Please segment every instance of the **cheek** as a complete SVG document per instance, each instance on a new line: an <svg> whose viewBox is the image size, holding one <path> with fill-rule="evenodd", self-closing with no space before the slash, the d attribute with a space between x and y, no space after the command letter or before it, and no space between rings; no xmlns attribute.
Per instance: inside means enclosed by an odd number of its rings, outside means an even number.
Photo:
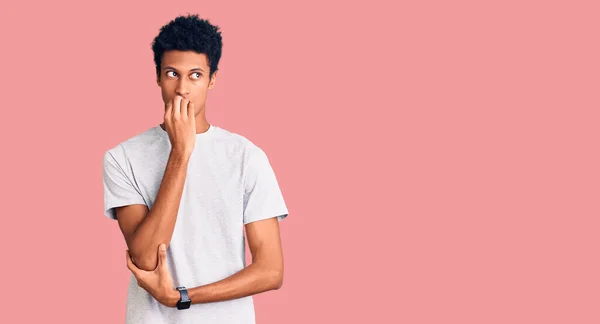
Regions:
<svg viewBox="0 0 600 324"><path fill-rule="evenodd" d="M194 97L197 98L205 98L207 94L207 90L208 91L205 87L205 85L201 85L203 86L200 86L195 89L195 93Z"/></svg>
<svg viewBox="0 0 600 324"><path fill-rule="evenodd" d="M163 95L163 97L167 95L168 94L170 90L168 86L165 86L164 84L162 85L161 86L161 92Z"/></svg>

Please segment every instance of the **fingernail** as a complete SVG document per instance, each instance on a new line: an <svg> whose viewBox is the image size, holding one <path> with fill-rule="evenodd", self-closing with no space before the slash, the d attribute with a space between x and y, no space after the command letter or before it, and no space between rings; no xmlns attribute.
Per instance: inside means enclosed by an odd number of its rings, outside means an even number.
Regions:
<svg viewBox="0 0 600 324"><path fill-rule="evenodd" d="M161 244L160 250L161 249L163 251L167 250L166 249L166 248L165 244Z"/></svg>

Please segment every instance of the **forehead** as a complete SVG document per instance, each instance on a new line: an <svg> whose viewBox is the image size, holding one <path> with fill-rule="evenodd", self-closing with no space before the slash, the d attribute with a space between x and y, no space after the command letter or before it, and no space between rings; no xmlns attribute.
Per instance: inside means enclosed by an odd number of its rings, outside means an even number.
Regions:
<svg viewBox="0 0 600 324"><path fill-rule="evenodd" d="M179 70L190 70L194 68L201 68L206 71L208 68L208 60L207 55L203 53L199 53L192 51L185 51L171 50L163 53L163 57L161 63L162 67L169 66L173 67Z"/></svg>

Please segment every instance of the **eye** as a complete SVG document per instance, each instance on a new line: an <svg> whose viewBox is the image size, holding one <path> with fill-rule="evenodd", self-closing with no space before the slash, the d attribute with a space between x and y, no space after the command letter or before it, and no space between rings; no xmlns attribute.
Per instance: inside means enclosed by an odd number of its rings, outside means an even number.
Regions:
<svg viewBox="0 0 600 324"><path fill-rule="evenodd" d="M170 76L169 73L177 74L175 73L177 72L171 71L167 71L166 74L168 76Z"/></svg>
<svg viewBox="0 0 600 324"><path fill-rule="evenodd" d="M198 72L196 72L191 75L197 75L195 74L199 75L196 77L199 78L201 77L201 74Z"/></svg>

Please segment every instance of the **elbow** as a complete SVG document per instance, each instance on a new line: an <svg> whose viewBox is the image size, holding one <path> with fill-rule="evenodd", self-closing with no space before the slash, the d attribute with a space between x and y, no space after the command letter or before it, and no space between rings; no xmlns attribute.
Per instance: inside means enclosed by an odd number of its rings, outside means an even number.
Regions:
<svg viewBox="0 0 600 324"><path fill-rule="evenodd" d="M269 279L271 290L277 290L281 288L283 284L283 271L281 270L274 270L269 272Z"/></svg>
<svg viewBox="0 0 600 324"><path fill-rule="evenodd" d="M161 243L165 243L168 249L169 244L165 242L152 243L136 241L132 240L128 242L129 251L133 262L136 267L142 270L148 271L152 271L156 269L158 262L158 248Z"/></svg>
<svg viewBox="0 0 600 324"><path fill-rule="evenodd" d="M149 259L143 259L143 260L138 267L139 269L147 271L152 271L156 269L157 264L156 259L154 260L152 260L148 258Z"/></svg>
<svg viewBox="0 0 600 324"><path fill-rule="evenodd" d="M156 269L157 264L158 260L155 254L154 257L138 253L132 255L132 260L135 266L140 269L143 270L148 271L152 271Z"/></svg>

